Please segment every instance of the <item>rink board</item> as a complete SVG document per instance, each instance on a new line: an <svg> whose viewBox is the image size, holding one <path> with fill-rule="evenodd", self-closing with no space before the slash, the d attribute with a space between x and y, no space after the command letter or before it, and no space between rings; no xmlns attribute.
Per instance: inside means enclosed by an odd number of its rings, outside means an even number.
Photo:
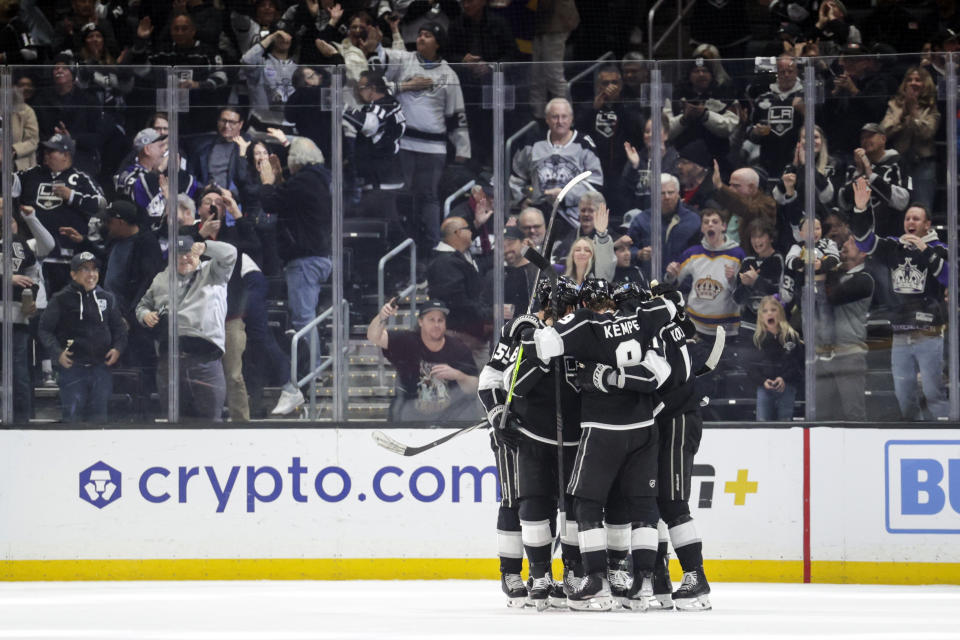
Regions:
<svg viewBox="0 0 960 640"><path fill-rule="evenodd" d="M497 576L495 525L499 492L487 432L476 431L415 457L404 458L375 446L368 429L147 430L0 431L0 580L119 579L212 579L481 578ZM960 446L947 430L810 429L784 429L706 429L695 465L691 503L714 580L803 581L849 582L960 582L956 550L960 537ZM394 429L389 434L404 443L424 443L449 431ZM805 452L809 459L809 512L805 516Z"/></svg>

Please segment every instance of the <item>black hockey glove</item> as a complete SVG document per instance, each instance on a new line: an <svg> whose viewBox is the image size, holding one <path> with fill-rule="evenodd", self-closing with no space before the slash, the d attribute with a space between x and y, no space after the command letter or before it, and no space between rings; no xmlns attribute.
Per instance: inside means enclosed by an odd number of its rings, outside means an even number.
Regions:
<svg viewBox="0 0 960 640"><path fill-rule="evenodd" d="M654 297L662 297L670 301L676 306L678 310L683 310L685 303L684 295L677 289L675 284L663 282L659 282L651 288L651 295Z"/></svg>
<svg viewBox="0 0 960 640"><path fill-rule="evenodd" d="M622 383L620 380L619 370L604 364L598 363L581 363L578 368L578 382L582 391L593 392L609 393L612 388L622 388Z"/></svg>
<svg viewBox="0 0 960 640"><path fill-rule="evenodd" d="M515 318L509 328L509 337L517 340L526 329L535 330L544 326L538 317L532 314L524 314Z"/></svg>
<svg viewBox="0 0 960 640"><path fill-rule="evenodd" d="M519 430L520 422L519 418L515 414L509 413L503 429L500 428L499 422L492 431L492 436L495 442L498 447L506 447L512 449L516 449L523 437Z"/></svg>

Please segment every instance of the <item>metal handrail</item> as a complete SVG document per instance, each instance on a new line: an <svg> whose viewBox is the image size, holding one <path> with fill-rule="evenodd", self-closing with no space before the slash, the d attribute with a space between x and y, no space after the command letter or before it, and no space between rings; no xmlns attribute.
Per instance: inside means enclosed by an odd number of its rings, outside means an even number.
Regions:
<svg viewBox="0 0 960 640"><path fill-rule="evenodd" d="M310 383L309 400L310 400L308 417L312 419L316 418L316 385L312 384L321 373L333 365L334 361L333 355L326 356L323 362L317 365L318 349L318 333L315 329L322 322L331 317L337 305L332 305L291 336L291 372L290 381L299 388ZM298 342L309 332L310 371L301 379L297 379L297 374L299 362ZM349 325L349 303L346 299L342 299L339 305L346 320L345 327ZM344 344L341 351L344 355L348 352L349 344Z"/></svg>
<svg viewBox="0 0 960 640"><path fill-rule="evenodd" d="M401 298L411 296L410 320L416 317L416 291L417 287L416 274L416 262L417 252L416 245L412 238L408 238L381 257L378 266L378 311L383 308L386 301L385 294L385 268L387 263L406 249L410 247L410 284L397 294ZM384 365L383 350L378 350L378 361L377 365L378 385L383 387ZM414 329L412 321L409 328Z"/></svg>
<svg viewBox="0 0 960 640"><path fill-rule="evenodd" d="M463 194L469 192L476 184L476 180L471 180L451 194L444 202L444 213L443 218L445 219L449 217L453 202Z"/></svg>
<svg viewBox="0 0 960 640"><path fill-rule="evenodd" d="M662 33L658 40L654 41L654 19L657 9L667 0L658 0L648 12L648 59L653 60L655 53L669 36L675 28L678 29L683 18L686 14L695 4L697 0L692 0L685 6L683 6L683 0L677 0L677 17ZM683 59L683 44L681 39L678 35L677 59Z"/></svg>
<svg viewBox="0 0 960 640"><path fill-rule="evenodd" d="M591 73L605 61L613 57L615 53L612 51L607 51L599 57L588 67L568 80L568 85L572 85Z"/></svg>

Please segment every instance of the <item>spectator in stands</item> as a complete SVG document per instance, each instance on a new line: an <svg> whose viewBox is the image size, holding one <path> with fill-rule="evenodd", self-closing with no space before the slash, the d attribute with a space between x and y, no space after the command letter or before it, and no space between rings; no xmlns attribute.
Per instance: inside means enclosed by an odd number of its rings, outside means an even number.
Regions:
<svg viewBox="0 0 960 640"><path fill-rule="evenodd" d="M678 149L699 138L705 142L709 150L711 157L725 162L730 148L729 138L736 129L740 121L738 113L731 109L733 96L728 88L720 87L713 75L711 68L704 59L698 57L689 68L686 81L674 89L674 99L664 105L664 112L668 114L670 125L670 139Z"/></svg>
<svg viewBox="0 0 960 640"><path fill-rule="evenodd" d="M858 45L848 45L843 49L841 58L831 66L833 77L827 86L828 93L822 115L818 114L818 121L823 125L834 149L845 162L850 162L850 151L858 146L858 132L866 123L879 122L885 114L887 100L896 90L896 80L881 70L875 58Z"/></svg>
<svg viewBox="0 0 960 640"><path fill-rule="evenodd" d="M462 163L470 159L471 153L464 103L457 76L440 56L446 41L446 32L438 23L430 22L423 25L418 35L416 53L392 49L383 51L384 62L387 66L386 79L395 83L397 99L402 106L407 125L404 135L400 141L400 155L406 189L412 196L412 206L405 212L410 226L417 230L410 235L417 241L418 252L427 255L440 240L439 231L441 212L438 188L446 163L446 144L448 140L455 148L455 162Z"/></svg>
<svg viewBox="0 0 960 640"><path fill-rule="evenodd" d="M73 163L79 169L93 176L98 175L100 168L101 149L104 140L101 125L100 109L91 95L76 84L77 65L72 55L68 53L61 53L54 58L54 65L51 72L53 84L39 93L36 103L43 106L37 112L41 140L57 134L70 136L76 143L76 148L73 153Z"/></svg>
<svg viewBox="0 0 960 640"><path fill-rule="evenodd" d="M824 205L831 205L835 200L837 191L835 182L842 178L838 170L839 160L829 154L826 137L819 125L814 126L815 178L815 185L818 202ZM774 184L772 194L778 205L784 204L801 194L805 193L805 162L806 148L805 131L801 130L793 155L792 161L781 170L781 179ZM791 186L787 187L784 177L788 174L792 174Z"/></svg>
<svg viewBox="0 0 960 640"><path fill-rule="evenodd" d="M390 222L395 239L402 238L397 205L398 192L404 187L404 175L399 161L400 145L406 126L404 114L398 101L389 93L382 73L368 70L361 73L355 88L358 105L356 109L346 108L343 116L344 124L355 132L355 136L345 136L346 151L344 155L350 173L356 176L357 186L362 192L356 211L358 216L382 218Z"/></svg>
<svg viewBox="0 0 960 640"><path fill-rule="evenodd" d="M476 417L475 393L478 385L478 370L470 351L457 337L447 334L446 319L449 312L445 304L433 298L418 309L419 330L387 329L387 320L398 312L394 300L389 301L368 325L367 339L378 346L397 371L397 393L391 409L391 419L403 421L464 419Z"/></svg>
<svg viewBox="0 0 960 640"><path fill-rule="evenodd" d="M263 273L269 277L281 273L282 266L278 251L277 232L277 214L271 211L261 210L256 218L256 232L260 239L261 247L261 259L258 263ZM279 157L276 153L272 153L266 142L261 139L248 144L245 154L249 173L260 184L260 176L259 167L262 162L270 163L272 174L277 185L282 184L284 180L283 175L284 170ZM278 132L275 128L268 131Z"/></svg>
<svg viewBox="0 0 960 640"><path fill-rule="evenodd" d="M834 241L828 237L823 236L821 221L819 217L813 219L813 258L815 286L819 290L830 272L834 271L840 264L839 249ZM811 256L807 253L805 240L807 232L807 227L810 223L808 217L804 216L799 221L796 235L800 240L790 248L784 259L784 269L791 274L796 283L796 290L800 289L805 281L806 265L810 260ZM802 303L802 298L795 299L799 307Z"/></svg>
<svg viewBox="0 0 960 640"><path fill-rule="evenodd" d="M14 423L25 424L33 417L33 384L30 366L30 319L35 316L39 308L46 307L46 293L41 272L41 261L55 246L55 240L38 220L33 207L20 206L20 215L29 232L30 238L20 234L16 217L10 220L13 236L11 240L12 253L17 258L10 262L15 271L11 274L12 298L12 313L13 412ZM2 251L0 253L0 274L3 270ZM2 227L0 227L0 239L2 239Z"/></svg>
<svg viewBox="0 0 960 640"><path fill-rule="evenodd" d="M799 133L803 127L804 112L803 97L803 86L798 77L797 61L790 55L782 54L777 59L777 72L776 81L770 84L768 90L757 97L752 119L754 123L747 130L748 139L760 146L760 164L766 171L768 175L779 175L785 165L793 158Z"/></svg>
<svg viewBox="0 0 960 640"><path fill-rule="evenodd" d="M25 171L37 165L36 152L39 145L39 130L37 117L35 112L24 100L23 90L17 86L12 93L12 107L10 117L10 132L12 143L12 157L16 171Z"/></svg>
<svg viewBox="0 0 960 640"><path fill-rule="evenodd" d="M903 420L938 419L947 415L948 407L942 379L943 349L943 331L946 315L944 296L948 282L947 247L938 239L927 209L916 202L908 207L903 222L904 234L898 237L878 237L869 207L871 190L866 178L859 178L854 185L854 212L851 218L851 227L860 249L890 269L893 292L898 297L897 314L892 320L893 338L891 361L895 389ZM917 372L921 375L923 393L926 400L926 412L921 412L917 383Z"/></svg>
<svg viewBox="0 0 960 640"><path fill-rule="evenodd" d="M704 43L696 47L691 54L691 59L703 58L708 66L719 87L728 87L733 88L734 84L732 79L723 66L719 50L714 44Z"/></svg>
<svg viewBox="0 0 960 640"><path fill-rule="evenodd" d="M489 122L490 112L483 109L483 87L490 85L493 68L492 63L513 61L520 55L510 25L505 19L487 9L488 0L465 0L461 3L463 14L451 20L448 37L449 45L446 57L460 78L465 102L466 117L470 123L471 156L476 163L486 166L492 163L492 138L487 127L478 125L483 122Z"/></svg>
<svg viewBox="0 0 960 640"><path fill-rule="evenodd" d="M647 119L643 132L643 146L637 149L628 141L622 142L627 160L622 170L618 196L614 210L621 211L632 209L646 209L650 207L652 173L650 168L653 148L652 121ZM658 147L661 157L661 172L676 175L678 171L679 156L676 149L667 143L669 124L667 117L662 114L661 143ZM613 174L607 174L612 180Z"/></svg>
<svg viewBox="0 0 960 640"><path fill-rule="evenodd" d="M153 24L161 26L159 39L166 40L177 37L176 18L182 14L188 17L196 27L196 40L211 50L216 50L220 42L220 37L224 30L222 10L218 4L207 0L178 0L178 2L164 3L151 3L144 7L146 15L150 17Z"/></svg>
<svg viewBox="0 0 960 640"><path fill-rule="evenodd" d="M275 28L282 15L279 0L255 0L252 16L243 10L239 5L229 11L226 29L219 35L219 48L225 52L227 59L238 60L246 52ZM287 28L293 30L289 25L283 25ZM286 31L292 35L291 31Z"/></svg>
<svg viewBox="0 0 960 640"><path fill-rule="evenodd" d="M567 256L574 240L578 238L586 237L596 242L598 251L603 254L604 263L613 256L612 240L609 235L608 228L610 213L602 193L595 191L588 191L581 196L578 208L580 226L575 238L569 238L557 243L553 249L554 255Z"/></svg>
<svg viewBox="0 0 960 640"><path fill-rule="evenodd" d="M932 51L928 59L925 63L936 85L946 78L946 59L947 55L960 50L960 36L956 30L944 26L940 28L930 41Z"/></svg>
<svg viewBox="0 0 960 640"><path fill-rule="evenodd" d="M867 365L867 316L874 288L873 278L864 269L866 255L859 250L853 235L849 235L841 247L841 268L828 277L824 295L818 298L815 308L814 332L816 343L816 396L817 418L823 420L839 420L862 421L866 419L865 388Z"/></svg>
<svg viewBox="0 0 960 640"><path fill-rule="evenodd" d="M938 129L940 114L936 104L937 90L929 73L923 67L913 66L908 69L897 93L888 103L886 114L880 125L892 146L900 155L904 172L912 184L912 199L924 205L929 210L933 204L936 181L935 135Z"/></svg>
<svg viewBox="0 0 960 640"><path fill-rule="evenodd" d="M692 210L698 211L706 207L717 207L713 200L714 184L711 173L713 162L706 144L700 140L693 140L678 150L676 165L676 175L680 185L682 202Z"/></svg>
<svg viewBox="0 0 960 640"><path fill-rule="evenodd" d="M143 18L138 27L136 41L131 49L131 62L142 66L140 73L149 73L150 68L174 66L184 67L179 71L179 87L189 90L189 103L195 117L181 119L180 135L200 132L206 129L205 107L212 110L216 105L223 105L227 96L227 75L219 51L198 39L197 21L189 15L182 13L174 16L170 24L171 44L162 48L152 46L149 39L153 31L152 23L149 17ZM219 38L219 27L214 42ZM207 22L203 27L208 28L211 23Z"/></svg>
<svg viewBox="0 0 960 640"><path fill-rule="evenodd" d="M625 54L621 63L621 74L623 81L622 100L627 103L638 107L643 97L643 86L649 82L649 72L645 56L641 52L631 51Z"/></svg>
<svg viewBox="0 0 960 640"><path fill-rule="evenodd" d="M295 124L297 133L312 140L323 153L328 154L330 150L330 141L331 129L329 120L320 109L323 103L322 96L323 73L317 68L306 66L301 63L293 74L292 82L295 90L286 103L284 113L287 120Z"/></svg>
<svg viewBox="0 0 960 640"><path fill-rule="evenodd" d="M733 294L734 301L740 305L741 312L740 323L740 336L744 343L756 337L758 315L761 311L762 301L769 297L775 296L779 305L789 307L793 297L794 288L792 276L785 276L783 256L774 249L775 231L773 227L761 219L756 219L744 230L750 240L751 250L741 263Z"/></svg>
<svg viewBox="0 0 960 640"><path fill-rule="evenodd" d="M191 139L184 145L188 169L202 185L213 184L238 192L240 203L247 214L254 214L259 210L259 203L256 196L258 190L255 178L250 174L238 141L246 142L250 140L249 134L243 133L244 118L238 107L224 107L220 109L216 133L210 132Z"/></svg>
<svg viewBox="0 0 960 640"><path fill-rule="evenodd" d="M98 184L88 175L73 166L75 143L69 135L57 133L41 143L43 150L43 164L18 174L21 185L21 203L35 208L40 221L51 235L58 241L58 251L54 251L45 259L43 268L49 291L58 291L70 282L69 262L77 246L74 242L60 233L61 228L68 227L84 230L88 229L88 221L105 207L106 201Z"/></svg>
<svg viewBox="0 0 960 640"><path fill-rule="evenodd" d="M623 211L624 207L619 198L619 185L616 177L622 174L627 161L624 145L630 140L634 140L640 137L639 122L631 121L627 106L622 100L621 95L623 84L619 68L613 63L600 66L594 73L594 96L592 107L584 110L579 114L576 130L583 136L589 136L596 146L595 152L600 160L603 174L609 177L602 191L615 211Z"/></svg>
<svg viewBox="0 0 960 640"><path fill-rule="evenodd" d="M305 64L329 64L333 61L325 60L316 46L310 46L318 39L328 42L333 42L341 35L347 25L340 23L345 14L353 13L343 8L348 2L341 3L336 0L301 0L289 4L277 24L289 33L296 36L304 45L301 52L301 62Z"/></svg>
<svg viewBox="0 0 960 640"><path fill-rule="evenodd" d="M687 300L686 308L700 335L714 336L717 326L725 326L728 333L736 332L739 322L739 308L733 297L740 265L746 254L735 242L728 239L726 234L727 220L721 211L705 209L700 213L702 240L698 246L692 246L683 251L679 259L668 264L664 280L682 285L688 278L693 282Z"/></svg>
<svg viewBox="0 0 960 640"><path fill-rule="evenodd" d="M669 174L661 174L661 233L663 234L661 242L661 263L663 267L678 260L683 251L697 240L700 228L700 217L680 201L679 183L676 177ZM644 276L650 277L650 263L652 256L651 210L647 209L637 214L632 220L627 233L632 241L631 251L644 272Z"/></svg>
<svg viewBox="0 0 960 640"><path fill-rule="evenodd" d="M214 241L194 242L190 236L180 236L176 247L178 292L177 323L179 334L179 391L181 416L199 418L215 422L221 422L226 390L222 361L225 345L225 325L227 286L237 258L236 248L226 243ZM165 325L170 300L169 266L156 276L136 308L137 319L144 327L155 328L160 342L157 377L159 397L167 397L169 376L167 331ZM200 261L202 255L206 255L211 259Z"/></svg>
<svg viewBox="0 0 960 640"><path fill-rule="evenodd" d="M524 256L525 249L531 245L530 241L517 226L504 228L503 247L505 265L504 274L504 317L508 320L526 312L540 270ZM492 292L492 280L487 283L488 297ZM493 276L493 269L487 275Z"/></svg>
<svg viewBox="0 0 960 640"><path fill-rule="evenodd" d="M882 237L899 233L903 222L903 214L909 202L910 195L908 190L909 180L901 171L901 158L896 150L886 148L886 135L882 127L876 123L865 123L860 134L861 145L854 150L852 163L848 166L844 185L839 194L839 204L842 210L849 211L854 205L854 183L861 177L865 177L869 183L871 195L869 206L877 234Z"/></svg>
<svg viewBox="0 0 960 640"><path fill-rule="evenodd" d="M436 256L427 267L428 292L431 298L444 300L449 311L448 315L449 331L455 335L473 351L480 353L478 360L483 360L488 345L484 342L489 336L491 317L489 306L483 303L484 291L482 278L471 252L472 238L470 226L464 218L452 216L446 219L441 227L443 240L437 245Z"/></svg>
<svg viewBox="0 0 960 640"><path fill-rule="evenodd" d="M105 46L110 55L117 56L120 50L111 23L107 20L98 16L96 0L70 0L71 11L65 14L55 25L56 32L53 47L54 51L61 52L66 50L77 51L81 50L84 44L84 27L89 24L93 24L102 35Z"/></svg>
<svg viewBox="0 0 960 640"><path fill-rule="evenodd" d="M581 200L581 211L588 220L587 225L588 232L582 233L572 244L566 253L565 274L579 284L589 278L598 278L613 282L617 262L612 240L608 234L609 212L599 192L592 197L586 193Z"/></svg>
<svg viewBox="0 0 960 640"><path fill-rule="evenodd" d="M105 37L98 24L89 22L81 28L82 45L77 56L77 62L83 65L97 67L91 72L85 73L81 67L81 82L97 95L101 104L106 107L120 108L126 104L124 97L133 89L134 77L131 71L115 66L127 64L129 50L124 50L116 59L106 47Z"/></svg>
<svg viewBox="0 0 960 640"><path fill-rule="evenodd" d="M84 422L106 423L108 406L112 390L112 377L109 368L117 363L127 344L127 328L114 295L98 286L99 276L98 265L93 253L84 252L74 255L70 262L71 282L52 296L40 320L39 339L49 354L57 353L60 370L59 380L62 422Z"/></svg>
<svg viewBox="0 0 960 640"><path fill-rule="evenodd" d="M232 422L249 422L249 401L242 372L243 353L246 347L246 338L244 318L248 297L244 284L244 275L259 268L257 261L261 259L261 248L253 217L244 215L230 191L216 186L209 186L201 193L197 208L198 227L192 231L195 242L214 240L232 245L237 251L237 257L227 288L224 353L223 359L227 404Z"/></svg>
<svg viewBox="0 0 960 640"><path fill-rule="evenodd" d="M330 174L323 166L323 155L313 142L306 138L298 137L291 142L288 153L289 179L278 185L271 162L261 162L258 167L262 184L261 200L266 211L275 212L278 218L277 229L279 254L284 263L284 271L287 287L291 326L297 331L315 319L322 284L328 279L332 271L330 233L332 222L331 213ZM287 413L303 403L303 395L296 386L288 381L272 413Z"/></svg>
<svg viewBox="0 0 960 640"><path fill-rule="evenodd" d="M542 211L534 207L526 207L520 213L517 220L517 225L529 240L531 245L539 250L544 249L544 244L547 228L546 222Z"/></svg>
<svg viewBox="0 0 960 640"><path fill-rule="evenodd" d="M803 381L804 365L804 353L803 342L799 335L787 321L783 306L774 295L763 296L753 317L752 342L757 351L747 355L748 380L756 387L756 420L764 422L771 421L788 421L792 419L797 392Z"/></svg>
<svg viewBox="0 0 960 640"><path fill-rule="evenodd" d="M493 198L494 194L492 185L485 183L479 183L470 188L469 197L452 208L449 215L464 218L470 227L470 232L474 239L471 251L481 273L486 273L493 268L493 259L495 239L492 219L495 207Z"/></svg>
<svg viewBox="0 0 960 640"><path fill-rule="evenodd" d="M616 260L616 265L613 278L613 282L618 283L631 282L636 283L645 289L649 289L649 284L644 274L639 265L633 264L633 259L631 251L632 240L629 235L622 235L614 244L614 249Z"/></svg>
<svg viewBox="0 0 960 640"><path fill-rule="evenodd" d="M568 100L561 98L555 98L546 105L545 112L549 132L545 140L541 140L521 148L514 156L509 181L514 203L531 204L540 208L552 208L554 201L567 183L583 171L591 171L592 175L577 184L567 194L556 210L563 224L554 224L553 232L558 239L573 236L578 228L578 206L580 198L587 190L600 190L604 182L602 168L592 139L573 129L573 110Z"/></svg>
<svg viewBox="0 0 960 640"><path fill-rule="evenodd" d="M257 68L244 71L248 87L251 107L255 109L272 109L282 113L283 107L295 90L292 80L297 67L295 56L295 48L293 36L282 30L276 30L250 47L241 58L241 63Z"/></svg>
<svg viewBox="0 0 960 640"><path fill-rule="evenodd" d="M572 31L579 25L580 17L574 0L557 0L539 5L536 11L531 73L530 96L531 109L535 118L540 116L549 97L556 98L566 98L569 94L563 66L565 44Z"/></svg>
<svg viewBox="0 0 960 640"><path fill-rule="evenodd" d="M14 2L4 2L0 8L0 41L0 64L15 66L37 63L43 52L37 41L33 36L33 31L27 23L37 23L32 18L39 17L46 22L38 6L29 11L18 0Z"/></svg>
<svg viewBox="0 0 960 640"><path fill-rule="evenodd" d="M862 44L862 37L857 27L853 25L848 16L845 5L839 0L825 0L818 6L818 13L814 31L814 35L821 43L826 42L833 44L838 48L848 44ZM832 52L828 51L824 52L828 54Z"/></svg>
<svg viewBox="0 0 960 640"><path fill-rule="evenodd" d="M385 53L381 43L383 35L372 16L366 11L356 11L350 18L349 28L345 33L346 37L339 41L341 31L330 31L329 27L323 30L324 36L320 36L315 40L315 45L321 57L319 61L326 65L341 64L345 66L347 82L354 83L358 81L361 73L382 62ZM398 29L399 18L389 22L392 31L393 39L390 51L405 51ZM345 93L345 103L350 106L355 106L354 96ZM335 16L337 4L331 7L331 16ZM329 41L324 38L329 37Z"/></svg>
<svg viewBox="0 0 960 640"><path fill-rule="evenodd" d="M749 248L749 237L741 237L739 230L744 229L755 219L761 219L771 225L776 225L776 204L772 197L760 190L758 173L749 167L736 170L731 174L729 186L724 185L718 164L715 160L712 179L714 187L713 199L730 213L730 223L727 227L728 236L743 247Z"/></svg>

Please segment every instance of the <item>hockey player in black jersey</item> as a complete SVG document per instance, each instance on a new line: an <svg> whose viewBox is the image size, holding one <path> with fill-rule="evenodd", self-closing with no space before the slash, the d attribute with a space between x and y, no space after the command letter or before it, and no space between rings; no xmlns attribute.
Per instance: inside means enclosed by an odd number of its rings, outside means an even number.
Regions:
<svg viewBox="0 0 960 640"><path fill-rule="evenodd" d="M677 609L687 611L711 609L709 598L710 588L703 570L702 543L690 514L689 501L694 457L699 447L702 431L702 419L694 382L695 377L685 342L696 335L696 327L681 310L674 320L660 328L656 337L671 368L670 375L656 392L659 403L656 420L659 434L658 478L659 490L657 501L659 511L684 572L682 586L671 595L672 588L669 575L666 531L661 530L652 587L655 598L650 605L662 609ZM650 304L648 295L629 285L617 289L616 301L622 313ZM682 303L677 292L664 285L655 285L651 294L654 300L660 296L667 296L682 309ZM616 373L629 382L633 366Z"/></svg>
<svg viewBox="0 0 960 640"><path fill-rule="evenodd" d="M634 566L634 589L627 594L627 606L644 610L648 601L640 593L640 586L651 581L657 549L657 433L655 428L653 391L670 376L670 368L662 354L643 345L653 344L656 332L676 315L676 306L668 300L661 300L641 314L615 316L612 285L602 280L588 280L580 287L582 308L558 321L555 326L535 330L533 344L541 361L546 362L555 357L571 357L581 362L596 361L606 366L584 384L581 376L581 441L567 489L574 497L574 511L579 527L579 539L585 575L578 588L568 599L571 608L582 610L607 610L614 606L607 575L607 539L603 523L605 507L608 522L631 523L631 543ZM619 375L605 376L627 366L637 366L630 381Z"/></svg>
<svg viewBox="0 0 960 640"><path fill-rule="evenodd" d="M505 325L492 358L481 373L479 394L495 433L501 439L505 437L517 444L509 455L515 455L516 474L513 479L518 500L522 543L529 562L530 578L528 600L541 611L549 605L566 606L564 590L553 582L550 568L554 535L553 526L558 504L557 433L556 387L553 370L538 360L532 347L532 331L543 326L544 320L551 321L574 310L578 301L577 284L562 276L554 286L545 278L537 284L537 299L542 310L533 315L519 316ZM560 388L561 409L563 416L564 480L569 479L580 436L580 404L574 362L565 360ZM559 522L564 563L564 581L571 592L574 577L580 573L580 557L576 524L568 496L564 496L566 517ZM506 424L507 434L498 434L505 399L512 386L512 395ZM519 340L525 337L528 346L522 350Z"/></svg>

